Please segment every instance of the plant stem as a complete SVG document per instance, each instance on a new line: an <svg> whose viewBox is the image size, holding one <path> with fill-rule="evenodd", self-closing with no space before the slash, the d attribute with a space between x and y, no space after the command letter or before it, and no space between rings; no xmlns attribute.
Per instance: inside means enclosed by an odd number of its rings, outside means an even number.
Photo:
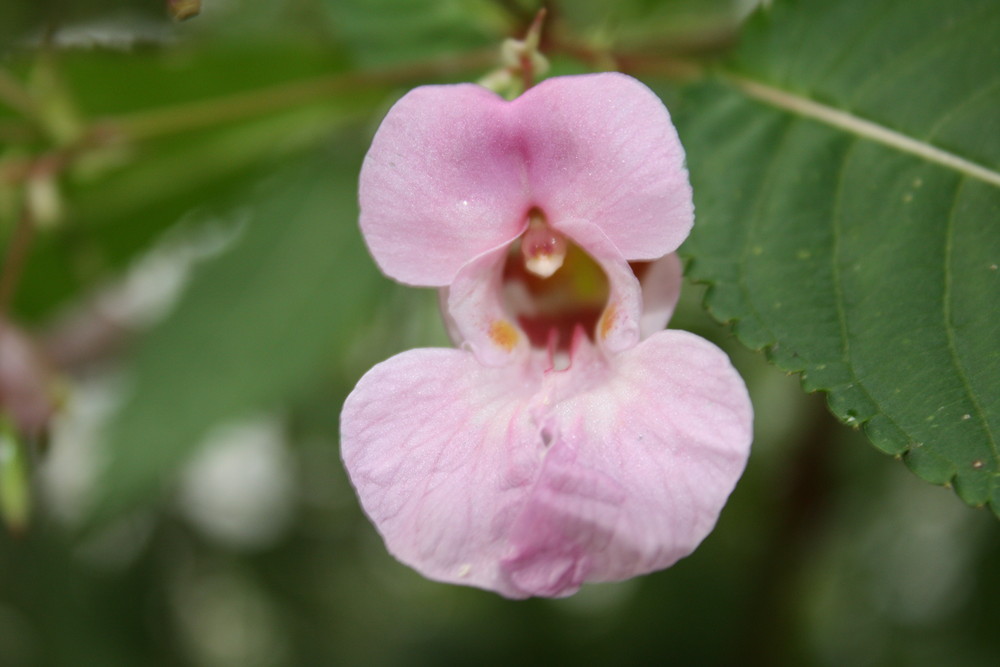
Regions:
<svg viewBox="0 0 1000 667"><path fill-rule="evenodd" d="M22 212L14 228L8 245L4 254L3 264L0 268L0 319L5 319L21 276L30 248L34 234L34 225L26 202L22 207Z"/></svg>
<svg viewBox="0 0 1000 667"><path fill-rule="evenodd" d="M432 78L486 67L495 60L495 52L491 49L464 54L460 59L450 57L378 70L347 73L279 84L271 87L212 99L102 119L100 124L112 132L116 130L130 140L140 141L164 135L210 127L222 123L239 120L318 101L336 94L362 87L374 88Z"/></svg>
<svg viewBox="0 0 1000 667"><path fill-rule="evenodd" d="M37 105L28 91L23 87L19 81L4 68L0 68L0 99L13 110L30 119L34 119L37 115Z"/></svg>

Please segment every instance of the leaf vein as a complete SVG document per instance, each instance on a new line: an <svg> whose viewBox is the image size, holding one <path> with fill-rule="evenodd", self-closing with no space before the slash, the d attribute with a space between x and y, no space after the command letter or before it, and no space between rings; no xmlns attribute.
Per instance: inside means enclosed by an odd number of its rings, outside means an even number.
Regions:
<svg viewBox="0 0 1000 667"><path fill-rule="evenodd" d="M850 113L741 76L727 75L726 79L748 96L793 114L814 120L922 159L995 186L1000 187L1000 172L982 165L923 141L915 139L902 133Z"/></svg>
<svg viewBox="0 0 1000 667"><path fill-rule="evenodd" d="M876 411L900 431L906 435L910 446L917 441L892 415L890 411L885 410L858 375L851 358L850 331L845 303L840 259L842 228L842 203L844 196L845 174L853 152L859 144L859 137L854 137L851 143L846 149L841 159L840 169L837 175L834 194L832 215L831 274L835 297L836 310L841 333L842 345L841 360L850 374L852 385L862 392L875 408ZM836 388L830 388L829 393L833 392ZM861 419L862 423L869 419Z"/></svg>
<svg viewBox="0 0 1000 667"><path fill-rule="evenodd" d="M833 203L832 224L831 268L835 297L835 301L842 342L842 361L850 370L852 378L857 378L850 360L850 343L840 266L842 205L844 190L845 174L852 152L858 144L856 136L842 156L841 163L836 182Z"/></svg>
<svg viewBox="0 0 1000 667"><path fill-rule="evenodd" d="M827 79L848 61L855 53L858 48L864 45L866 39L885 31L884 23L889 19L894 18L892 12L896 6L893 0L884 0L875 17L870 17L865 23L861 30L857 31L849 40L843 42L840 55L823 71L814 76L816 81L823 81Z"/></svg>
<svg viewBox="0 0 1000 667"><path fill-rule="evenodd" d="M962 29L967 24L973 24L980 20L980 15L992 11L992 7L985 5L976 10L969 11L962 15L953 16L950 21L945 21L936 29L910 44L906 49L896 53L895 58L884 64L881 68L873 70L866 80L860 83L854 91L853 101L862 100L869 91L888 80L892 80L894 75L904 70L914 68L915 58L936 52L944 52L941 57L946 57L953 41L966 39L966 34Z"/></svg>
<svg viewBox="0 0 1000 667"><path fill-rule="evenodd" d="M762 209L767 198L768 191L772 186L776 174L783 148L791 136L795 121L794 117L786 123L781 135L775 144L758 191L759 195L754 205L753 213L748 226L748 231L743 243L740 260L740 276L739 287L744 299L757 323L767 332L769 340L773 341L772 345L778 341L778 337L775 333L766 323L765 319L757 308L754 300L747 287L746 274L751 246L750 239L758 223L762 218Z"/></svg>
<svg viewBox="0 0 1000 667"><path fill-rule="evenodd" d="M952 319L952 302L951 297L953 284L952 275L952 260L954 252L954 239L956 212L963 190L967 180L963 178L958 181L946 224L944 250L944 280L942 300L942 311L944 328L952 363L987 437L995 461L1000 461L1000 452L990 427L985 413L969 381L965 366L962 362L955 343Z"/></svg>
<svg viewBox="0 0 1000 667"><path fill-rule="evenodd" d="M960 103L954 105L943 114L931 127L926 133L926 137L928 141L932 140L942 128L952 119L962 111L974 103L987 94L1000 87L1000 78L983 86L964 98Z"/></svg>

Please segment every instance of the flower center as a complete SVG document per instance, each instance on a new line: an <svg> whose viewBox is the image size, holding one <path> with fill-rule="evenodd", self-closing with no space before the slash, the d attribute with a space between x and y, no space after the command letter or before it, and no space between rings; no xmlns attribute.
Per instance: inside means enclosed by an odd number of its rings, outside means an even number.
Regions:
<svg viewBox="0 0 1000 667"><path fill-rule="evenodd" d="M505 264L503 275L503 292L505 308L519 324L533 347L546 348L553 343L556 350L569 350L576 327L581 327L593 341L599 318L607 305L610 289L606 273L589 254L550 226L540 210L531 209L528 230L512 245Z"/></svg>
<svg viewBox="0 0 1000 667"><path fill-rule="evenodd" d="M529 226L520 239L520 248L526 270L543 279L551 277L563 264L566 256L568 244L566 238L548 225L543 215L538 209L533 209L529 214Z"/></svg>

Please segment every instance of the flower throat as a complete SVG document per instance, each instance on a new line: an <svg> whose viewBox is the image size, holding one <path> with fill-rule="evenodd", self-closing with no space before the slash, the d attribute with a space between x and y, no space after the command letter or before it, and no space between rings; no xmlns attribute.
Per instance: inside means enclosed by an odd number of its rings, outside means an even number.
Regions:
<svg viewBox="0 0 1000 667"><path fill-rule="evenodd" d="M593 341L598 321L608 301L609 285L606 274L588 253L547 224L544 214L536 208L530 211L528 229L510 248L503 271L504 302L506 309L516 320L534 348L546 348L553 343L555 350L568 350L575 330L579 325Z"/></svg>

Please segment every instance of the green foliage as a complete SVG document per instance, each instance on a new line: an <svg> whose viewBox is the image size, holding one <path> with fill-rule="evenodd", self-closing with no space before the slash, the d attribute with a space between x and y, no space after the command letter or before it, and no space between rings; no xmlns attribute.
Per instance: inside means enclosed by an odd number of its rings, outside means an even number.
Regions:
<svg viewBox="0 0 1000 667"><path fill-rule="evenodd" d="M350 51L361 65L375 65L459 53L475 49L493 49L508 27L507 18L495 3L484 0L445 0L429 3L424 0L324 0L322 4L328 16L332 32L347 45Z"/></svg>
<svg viewBox="0 0 1000 667"><path fill-rule="evenodd" d="M79 116L124 133L126 142L102 147L64 176L61 182L71 202L61 233L41 235L16 302L22 318L40 320L81 290L119 272L133 258L190 211L239 192L264 173L266 166L303 150L369 105L372 98L359 92L351 96L336 96L330 81L343 70L343 58L309 44L297 45L282 41L267 46L204 48L194 54L145 49L129 53L90 51L59 54L56 63ZM275 102L262 106L260 98L267 97Z"/></svg>
<svg viewBox="0 0 1000 667"><path fill-rule="evenodd" d="M29 472L25 443L21 441L6 416L0 413L0 518L7 529L17 533L24 529L30 517L31 507Z"/></svg>
<svg viewBox="0 0 1000 667"><path fill-rule="evenodd" d="M354 175L360 162L359 146L341 141L317 158L289 170L241 203L250 217L232 248L202 264L172 315L148 335L134 357L128 399L112 426L105 452L110 462L98 485L98 515L113 514L151 496L196 447L207 430L220 421L277 405L315 384L348 354L355 330L377 299L377 286L384 283L364 250L356 224Z"/></svg>
<svg viewBox="0 0 1000 667"><path fill-rule="evenodd" d="M754 17L733 57L719 69L716 79L691 88L675 114L688 152L699 223L684 250L690 260L690 276L712 284L706 303L719 320L735 322L736 335L751 348L764 349L782 369L801 372L806 390L827 390L832 411L848 424L861 425L877 448L903 458L918 475L933 483L951 483L969 505L988 504L1000 516L1000 270L1000 84L1000 7L993 0L856 2L781 2Z"/></svg>
<svg viewBox="0 0 1000 667"><path fill-rule="evenodd" d="M20 166L33 159L52 166L64 218L34 233L21 273L0 254L0 280L17 289L4 314L45 346L63 305L87 308L96 287L123 282L133 261L219 225L238 232L223 252L200 260L172 313L110 356L126 382L97 444L77 420L106 377L101 353L53 369L65 382L70 429L56 429L48 446L17 440L0 471L0 501L20 533L0 529L0 661L4 665L252 665L643 664L995 665L998 647L1000 532L991 514L969 511L951 492L925 484L834 421L822 402L732 338L701 307L704 287L687 286L671 325L703 334L725 348L750 387L757 415L753 457L718 525L698 551L669 570L621 584L589 586L572 599L511 602L480 591L431 583L392 560L363 516L339 459L337 430L342 399L367 368L404 348L445 344L435 292L396 287L379 275L357 231L356 178L366 140L395 95L414 85L479 78L494 67L500 41L530 22L538 0L205 0L201 16L179 24L165 19L164 0L0 0L0 253L11 248L26 187ZM998 378L997 189L979 177L814 118L817 106L872 123L996 173L1000 159L997 3L965 0L780 1L753 17L739 48L705 80L684 89L661 85L688 151L700 219L686 251L692 275L711 283L708 305L752 348L764 348L780 367L802 372L807 390L828 389L833 410L933 482L950 482L974 505L995 498ZM566 0L551 5L545 45L557 75L617 67L637 76L700 71L700 57L729 47L752 0ZM183 474L215 425L263 413L277 418L295 482L286 525L259 511L242 517L274 528L269 541L241 544L193 516L191 506L212 510ZM233 504L249 484L239 469L216 488ZM50 51L38 48L44 27L65 27ZM93 530L75 533L62 520L83 513ZM80 508L81 490L91 491L92 506Z"/></svg>
<svg viewBox="0 0 1000 667"><path fill-rule="evenodd" d="M655 0L635 0L610 3L602 0L578 0L560 7L567 21L578 31L591 34L592 39L610 41L626 51L642 48L666 52L682 50L711 48L713 42L724 41L736 31L742 17L752 6L755 0L673 0L666 2Z"/></svg>
<svg viewBox="0 0 1000 667"><path fill-rule="evenodd" d="M166 18L165 3L154 0L8 0L0 4L0 55L13 44L19 46L26 34L38 40L47 30L68 25L102 20L112 13L141 17L147 20L162 20Z"/></svg>

